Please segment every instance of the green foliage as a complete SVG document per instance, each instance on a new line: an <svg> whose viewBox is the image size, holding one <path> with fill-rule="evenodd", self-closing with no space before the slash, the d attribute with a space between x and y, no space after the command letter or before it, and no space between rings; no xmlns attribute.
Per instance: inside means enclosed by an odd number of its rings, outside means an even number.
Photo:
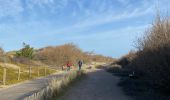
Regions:
<svg viewBox="0 0 170 100"><path fill-rule="evenodd" d="M24 57L29 59L33 59L34 57L34 48L32 47L30 47L30 45L23 43L23 48L20 50L16 52L16 57Z"/></svg>

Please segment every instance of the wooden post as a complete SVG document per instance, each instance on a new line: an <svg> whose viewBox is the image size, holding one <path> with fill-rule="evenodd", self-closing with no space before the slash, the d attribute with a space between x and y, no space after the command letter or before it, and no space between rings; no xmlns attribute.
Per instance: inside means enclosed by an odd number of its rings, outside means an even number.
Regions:
<svg viewBox="0 0 170 100"><path fill-rule="evenodd" d="M29 78L31 78L31 60L29 58Z"/></svg>
<svg viewBox="0 0 170 100"><path fill-rule="evenodd" d="M39 76L39 65L38 67L38 78Z"/></svg>
<svg viewBox="0 0 170 100"><path fill-rule="evenodd" d="M44 73L46 77L46 65L45 67L45 72Z"/></svg>
<svg viewBox="0 0 170 100"><path fill-rule="evenodd" d="M3 71L3 85L6 85L6 68L4 66Z"/></svg>
<svg viewBox="0 0 170 100"><path fill-rule="evenodd" d="M29 66L29 78L31 78L31 66Z"/></svg>
<svg viewBox="0 0 170 100"><path fill-rule="evenodd" d="M20 80L20 67L18 70L18 80Z"/></svg>

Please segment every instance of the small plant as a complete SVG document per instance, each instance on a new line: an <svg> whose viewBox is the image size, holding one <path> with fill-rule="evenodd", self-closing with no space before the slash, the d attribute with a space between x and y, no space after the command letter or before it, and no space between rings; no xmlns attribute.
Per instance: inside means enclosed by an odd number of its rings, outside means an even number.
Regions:
<svg viewBox="0 0 170 100"><path fill-rule="evenodd" d="M34 48L30 47L30 45L23 43L23 48L21 50L17 51L15 56L18 57L24 57L29 59L33 59L34 57Z"/></svg>

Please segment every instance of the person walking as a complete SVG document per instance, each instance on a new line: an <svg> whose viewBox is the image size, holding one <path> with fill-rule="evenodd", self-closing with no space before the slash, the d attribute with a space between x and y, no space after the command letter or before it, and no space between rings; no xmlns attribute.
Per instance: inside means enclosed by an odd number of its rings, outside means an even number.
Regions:
<svg viewBox="0 0 170 100"><path fill-rule="evenodd" d="M79 60L78 63L78 67L80 68L78 68L80 71L83 63L82 60Z"/></svg>
<svg viewBox="0 0 170 100"><path fill-rule="evenodd" d="M68 61L67 64L67 71L70 71L72 65L70 61Z"/></svg>

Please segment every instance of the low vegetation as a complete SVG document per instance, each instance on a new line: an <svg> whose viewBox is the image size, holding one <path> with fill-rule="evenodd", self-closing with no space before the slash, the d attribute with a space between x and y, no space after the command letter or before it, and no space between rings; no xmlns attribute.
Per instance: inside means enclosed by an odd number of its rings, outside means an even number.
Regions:
<svg viewBox="0 0 170 100"><path fill-rule="evenodd" d="M63 66L64 68L66 64L66 62L70 61L73 65L73 68L76 68L78 60L82 60L84 64L87 64L93 61L98 62L111 62L113 59L110 57L106 57L101 55L97 55L91 52L83 52L80 48L75 45L71 43L58 46L51 46L39 49L35 49L29 45L25 43L23 43L23 48L20 48L22 49L16 51L4 52L4 51L1 47L0 50L0 85L4 84L4 81L3 81L5 78L5 85L8 85L20 82L26 80L31 79L37 77L49 75L56 72L56 70L62 70ZM11 68L7 67L10 65L17 66L19 67L17 69L10 67ZM6 76L4 79L4 68L6 68ZM20 76L19 77L19 72L20 74ZM19 71L20 68L20 72Z"/></svg>
<svg viewBox="0 0 170 100"><path fill-rule="evenodd" d="M42 48L36 51L36 56L35 58L45 63L45 64L55 66L55 68L59 68L59 69L66 64L67 61L73 62L72 63L75 67L76 65L78 61L78 60L82 60L84 64L85 63L89 63L93 61L98 62L109 62L113 61L113 58L109 57L106 57L101 55L97 55L92 52L83 52L80 48L75 45L71 43L67 44L59 46L53 46Z"/></svg>
<svg viewBox="0 0 170 100"><path fill-rule="evenodd" d="M28 80L38 77L44 76L49 75L53 73L58 72L54 69L52 69L48 67L46 67L46 75L45 74L45 67L43 66L32 66L31 71L31 78L29 75L29 66L19 64L21 65L19 65L20 67L20 78L18 81L18 69L12 68L7 68L6 71L6 85L9 85L13 84L27 80ZM1 67L0 65L0 80L1 78L0 83L0 85L3 85L2 81L3 77L3 75L2 77L4 68L5 67Z"/></svg>
<svg viewBox="0 0 170 100"><path fill-rule="evenodd" d="M170 94L170 54L170 18L168 17L162 18L161 20L160 16L158 16L155 22L151 28L151 29L147 31L145 36L141 39L140 38L137 45L138 47L138 53L137 51L136 56L131 62L131 66L137 71L144 73L149 81L151 83L159 90L166 93L166 94Z"/></svg>
<svg viewBox="0 0 170 100"><path fill-rule="evenodd" d="M5 53L3 49L1 47L0 50L0 85L9 85L14 84L25 80L29 80L38 77L49 75L56 72L56 69L49 68L48 66L39 61L34 60L34 49L28 45L24 44L23 46L25 46L20 50L15 52L11 52ZM5 74L4 68L6 71L5 77L4 76L4 72ZM3 81L5 79L5 84Z"/></svg>
<svg viewBox="0 0 170 100"><path fill-rule="evenodd" d="M161 17L158 15L152 26L146 31L144 36L143 37L138 39L137 44L136 42L137 51L133 52L131 52L111 64L114 65L116 64L121 65L121 69L118 70L118 72L126 71L128 74L124 75L128 77L122 78L122 82L118 85L122 86L127 94L133 96L137 96L138 98L136 99L141 100L145 99L158 100L169 100L170 90L170 39L170 18L169 16L165 17ZM113 73L116 70L112 70ZM128 76L133 76L133 78Z"/></svg>
<svg viewBox="0 0 170 100"><path fill-rule="evenodd" d="M71 71L69 72L62 78L61 79L55 78L50 81L47 87L44 88L36 93L35 93L30 96L24 98L23 100L52 100L54 98L58 98L69 86L70 85L76 81L77 80L79 80L86 74L82 71Z"/></svg>

